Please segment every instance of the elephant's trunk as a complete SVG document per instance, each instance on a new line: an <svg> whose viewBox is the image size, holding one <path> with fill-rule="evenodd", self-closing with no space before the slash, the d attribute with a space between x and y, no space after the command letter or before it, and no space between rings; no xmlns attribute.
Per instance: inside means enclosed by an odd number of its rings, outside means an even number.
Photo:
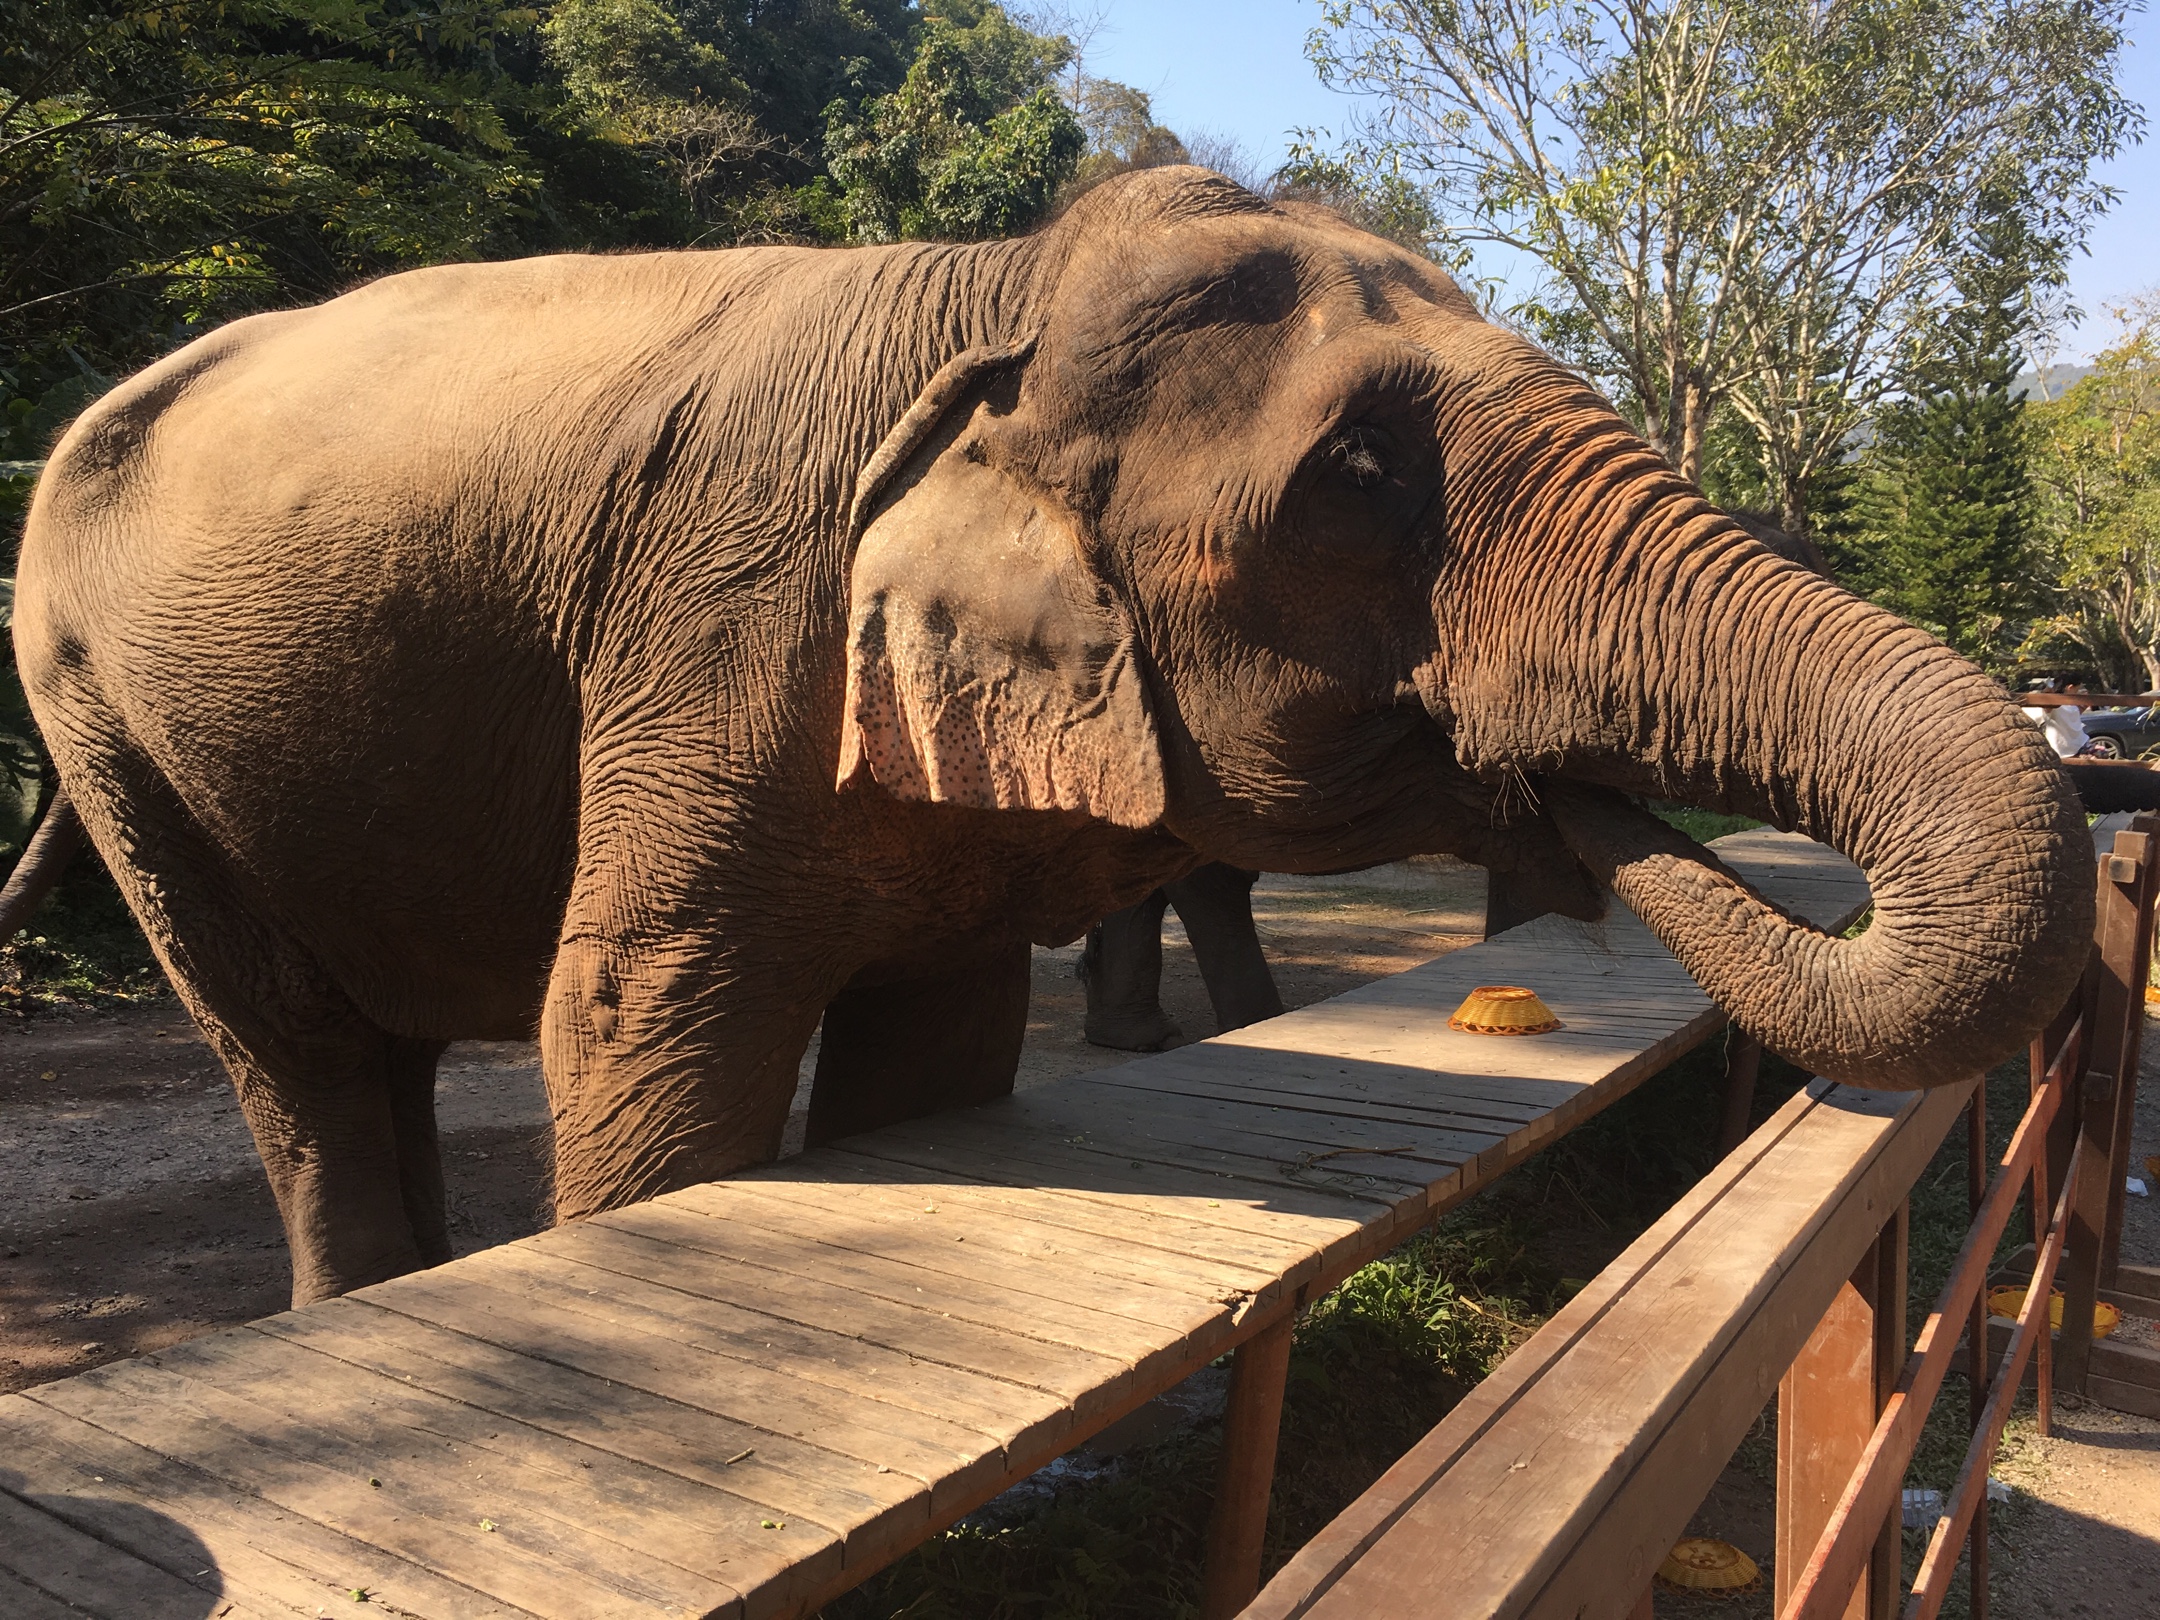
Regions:
<svg viewBox="0 0 2160 1620"><path fill-rule="evenodd" d="M1513 531L1498 549L1519 573L1485 589L1491 606L1463 634L1471 652L1446 697L1463 763L1482 772L1523 771L1582 861L1631 905L1734 1019L1796 1064L1833 1078L1897 1089L1953 1082L2001 1059L2063 1006L2085 965L2093 916L2094 866L2079 802L2045 742L1986 675L1932 638L1764 549L1621 434L1577 417L1577 433L1542 436L1539 458L1572 464L1574 496L1533 498L1485 515ZM1610 789L1753 815L1839 848L1866 872L1876 901L1871 925L1857 938L1828 937L1771 907L1701 849Z"/></svg>

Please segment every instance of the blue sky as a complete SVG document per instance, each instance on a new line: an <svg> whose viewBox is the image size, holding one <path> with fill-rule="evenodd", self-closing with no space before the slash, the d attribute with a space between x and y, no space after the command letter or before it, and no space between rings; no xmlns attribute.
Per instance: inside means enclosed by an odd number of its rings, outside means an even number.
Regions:
<svg viewBox="0 0 2160 1620"><path fill-rule="evenodd" d="M1097 0L1104 24L1088 48L1088 71L1129 83L1152 94L1158 120L1185 135L1202 130L1235 139L1265 170L1279 163L1293 128L1342 128L1347 100L1321 87L1303 54L1304 39L1319 17L1313 0ZM2113 327L2099 315L2102 305L2160 285L2160 135L2109 164L2102 177L2122 194L2073 268L2072 295L2088 314L2084 327L2066 341L2061 359L2083 358L2113 335ZM2126 91L2160 126L2160 19L2149 11L2133 19L2123 78Z"/></svg>

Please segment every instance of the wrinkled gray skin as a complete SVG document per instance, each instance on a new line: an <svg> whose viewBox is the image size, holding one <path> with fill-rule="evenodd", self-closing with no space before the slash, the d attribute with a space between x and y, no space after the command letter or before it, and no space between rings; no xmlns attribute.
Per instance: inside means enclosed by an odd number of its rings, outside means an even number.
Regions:
<svg viewBox="0 0 2160 1620"><path fill-rule="evenodd" d="M557 1215L572 1219L772 1157L806 1040L830 1005L813 1125L820 1137L1005 1087L1025 1023L1026 957L1208 859L1308 872L1444 851L1517 873L1577 915L1599 905L1585 872L1615 885L1741 1022L1803 1066L1895 1087L1948 1082L2014 1049L2067 996L2084 956L2093 884L2081 817L2041 738L1983 675L1926 636L1767 552L1666 468L1585 385L1476 311L1433 267L1311 208L1270 207L1205 171L1167 168L1104 185L1037 237L999 244L574 257L429 269L216 332L112 391L68 432L37 490L20 568L17 654L67 790L186 1001L231 1070L285 1219L303 1302L444 1257L431 1081L444 1042L539 1032L557 1134ZM1875 924L1852 942L1793 926L1615 789L1754 814L1849 852L1875 883Z"/></svg>

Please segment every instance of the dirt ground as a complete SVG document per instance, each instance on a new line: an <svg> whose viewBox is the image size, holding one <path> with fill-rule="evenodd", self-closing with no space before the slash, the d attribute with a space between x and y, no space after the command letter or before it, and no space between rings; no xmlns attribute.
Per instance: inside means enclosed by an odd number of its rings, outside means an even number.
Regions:
<svg viewBox="0 0 2160 1620"><path fill-rule="evenodd" d="M2029 1414L2013 1418L1994 1475L2016 1492L2006 1517L1994 1612L2010 1620L2045 1617L2150 1617L2160 1613L2160 1422L2072 1400L2057 1410L2054 1436L2041 1440ZM2146 1183L2147 1197L2126 1196L2121 1254L2125 1261L2160 1266L2160 1179L2147 1163L2160 1155L2160 1019L2150 1007L2140 1066L2139 1113L2134 1127L2130 1162L2134 1176ZM2127 1317L2117 1335L2126 1341L2160 1351L2160 1325Z"/></svg>
<svg viewBox="0 0 2160 1620"><path fill-rule="evenodd" d="M0 1218L0 1392L18 1389L284 1308L289 1283L281 1230L226 1079L177 1006L167 1001L113 1015L38 1019L0 1032L0 1161L9 1167ZM1996 1476L2014 1487L2014 1501L1999 1512L1994 1614L2001 1618L2160 1615L2160 1423L2086 1407L2060 1411L2056 1438L2039 1441L2028 1417L2015 1420ZM1263 878L1254 914L1287 1004L1300 1007L1474 941L1482 923L1483 873L1435 859L1335 879ZM443 1064L439 1103L456 1249L467 1253L537 1230L547 1217L548 1119L535 1054L522 1042L454 1046ZM1076 947L1038 951L1021 1086L1130 1059L1083 1042ZM1767 1564L1775 1529L1770 1490L1738 1466L1724 1475L1691 1530L1728 1538ZM1164 1007L1192 1039L1215 1032L1204 990L1173 914L1166 928ZM2160 1028L2148 1042L2135 1166L2160 1153ZM2160 1179L2149 1198L2128 1200L2124 1257L2160 1264ZM1661 1614L1767 1614L1766 1595L1736 1602L1660 1596ZM2160 1345L2149 1325L2133 1324L2127 1333Z"/></svg>
<svg viewBox="0 0 2160 1620"><path fill-rule="evenodd" d="M110 1015L38 1018L0 1030L0 1163L8 1166L0 1217L0 1392L13 1391L285 1308L290 1274L274 1206L223 1069L170 999ZM1286 1003L1300 1007L1476 940L1482 927L1483 872L1445 860L1421 860L1338 879L1267 876L1255 893L1255 918ZM461 1255L537 1231L547 1220L548 1113L534 1049L526 1043L460 1043L445 1055L437 1097L455 1248ZM1022 1086L1131 1059L1084 1042L1077 946L1037 951ZM1190 1039L1216 1033L1202 982L1173 912L1165 926L1164 1007ZM800 1092L789 1144L797 1144L808 1091Z"/></svg>

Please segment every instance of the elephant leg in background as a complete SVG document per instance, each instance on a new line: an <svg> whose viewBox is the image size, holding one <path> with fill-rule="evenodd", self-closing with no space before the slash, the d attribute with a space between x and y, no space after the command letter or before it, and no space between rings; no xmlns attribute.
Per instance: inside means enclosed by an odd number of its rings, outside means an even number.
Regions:
<svg viewBox="0 0 2160 1620"><path fill-rule="evenodd" d="M1280 1015L1285 1009L1257 937L1249 898L1259 873L1221 863L1209 863L1164 887L1186 931L1216 1015L1218 1030L1224 1032Z"/></svg>
<svg viewBox="0 0 2160 1620"><path fill-rule="evenodd" d="M138 840L138 859L111 862L113 872L159 947L182 1000L226 1065L264 1165L288 1237L295 1306L344 1292L450 1258L434 1113L435 1065L443 1045L391 1036L361 1014L308 951L251 908L208 839L199 833L164 783L145 768L131 772L126 815L132 829L155 822L157 833Z"/></svg>
<svg viewBox="0 0 2160 1620"><path fill-rule="evenodd" d="M1029 947L1021 943L934 977L847 987L826 1007L805 1140L809 1147L945 1109L982 1103L1011 1093L1026 1029L1031 967Z"/></svg>
<svg viewBox="0 0 2160 1620"><path fill-rule="evenodd" d="M1249 899L1258 872L1211 862L1154 892L1138 905L1108 916L1090 932L1080 967L1087 991L1086 1039L1095 1044L1126 1050L1156 1051L1181 1039L1181 1031L1160 1007L1161 927L1165 906L1175 906L1194 951L1219 1027L1223 1032L1278 1015L1285 1009L1259 943Z"/></svg>
<svg viewBox="0 0 2160 1620"><path fill-rule="evenodd" d="M1519 873L1488 871L1483 938L1489 940L1501 933L1547 914L1551 909L1539 887Z"/></svg>
<svg viewBox="0 0 2160 1620"><path fill-rule="evenodd" d="M1181 1030L1160 1008L1161 924L1169 901L1166 890L1158 888L1134 906L1110 914L1089 930L1079 967L1086 991L1084 1034L1089 1043L1121 1050L1156 1051L1181 1040Z"/></svg>

